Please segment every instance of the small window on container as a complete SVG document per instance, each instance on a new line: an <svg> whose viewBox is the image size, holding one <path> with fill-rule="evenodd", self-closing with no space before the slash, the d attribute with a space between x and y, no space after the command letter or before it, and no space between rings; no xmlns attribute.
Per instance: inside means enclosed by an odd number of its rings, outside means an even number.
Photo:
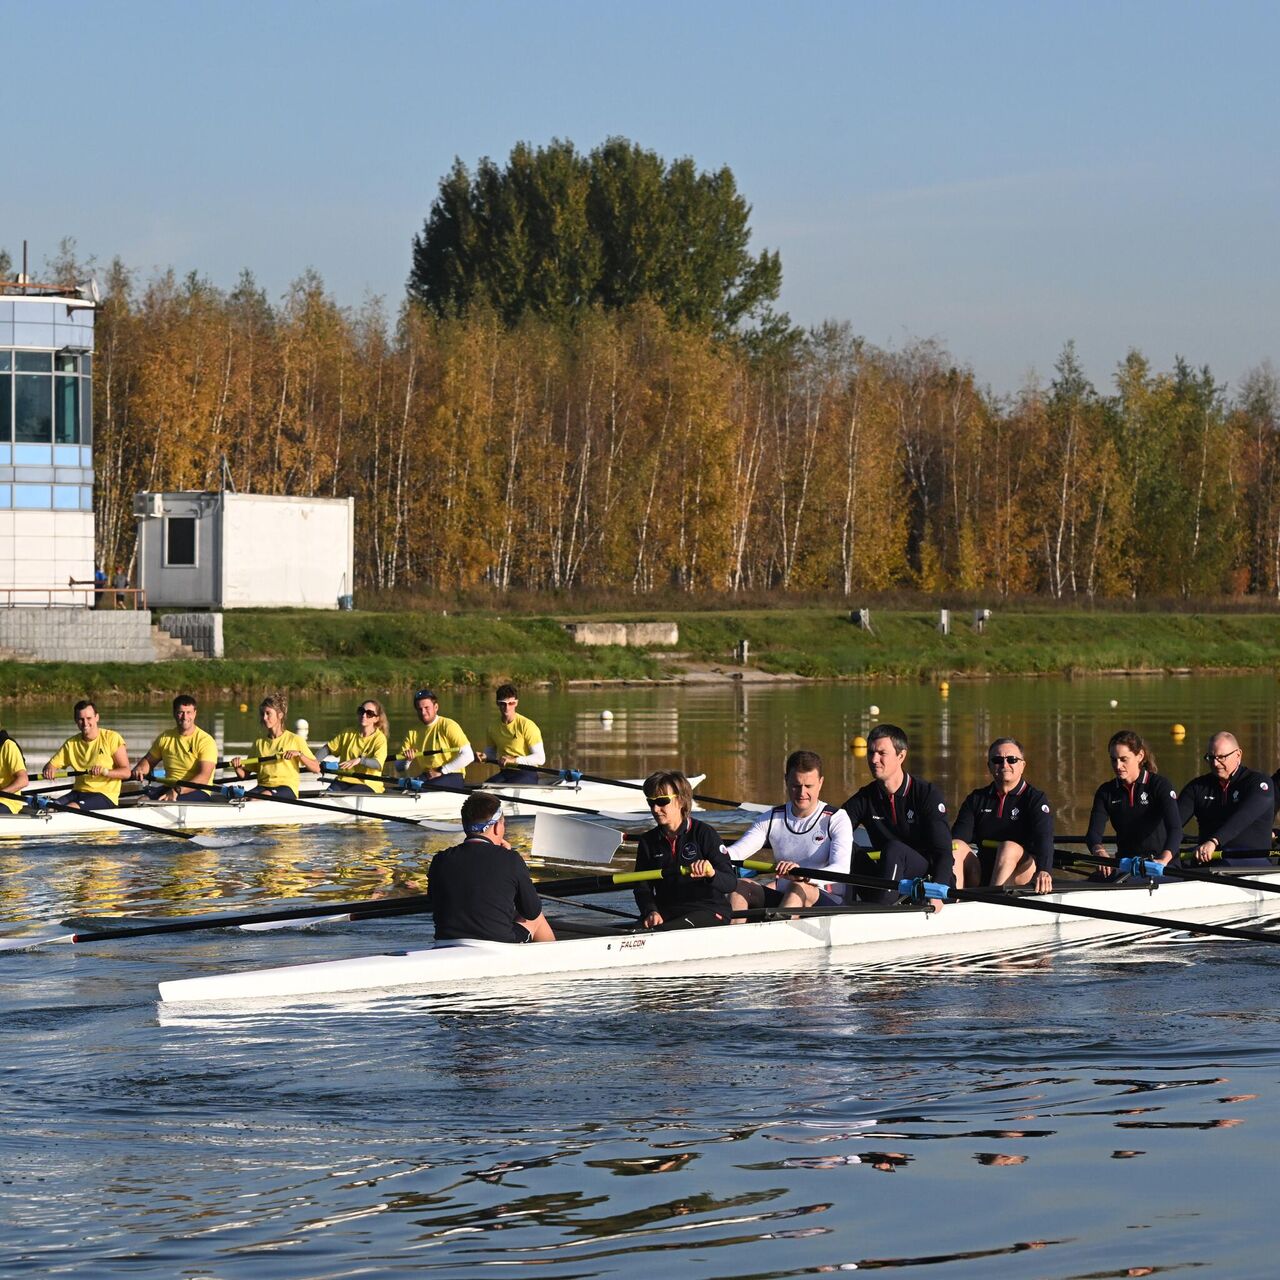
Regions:
<svg viewBox="0 0 1280 1280"><path fill-rule="evenodd" d="M165 521L166 533L165 556L165 565L171 567L194 567L196 563L196 519L192 517L167 517Z"/></svg>

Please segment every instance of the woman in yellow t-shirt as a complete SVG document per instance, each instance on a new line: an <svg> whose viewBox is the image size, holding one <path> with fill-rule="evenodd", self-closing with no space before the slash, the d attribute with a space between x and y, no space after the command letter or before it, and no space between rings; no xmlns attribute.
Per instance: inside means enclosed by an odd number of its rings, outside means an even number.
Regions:
<svg viewBox="0 0 1280 1280"><path fill-rule="evenodd" d="M6 811L16 814L22 811L24 804L20 794L30 781L24 756L18 742L5 730L0 730L0 816Z"/></svg>
<svg viewBox="0 0 1280 1280"><path fill-rule="evenodd" d="M86 810L111 808L118 805L122 780L129 777L131 768L123 737L115 731L100 727L96 706L89 699L75 703L73 714L80 732L66 741L44 766L42 777L52 780L61 768L77 775L67 806Z"/></svg>
<svg viewBox="0 0 1280 1280"><path fill-rule="evenodd" d="M350 776L339 777L330 784L329 791L333 793L382 794L385 786L381 780L388 752L389 722L382 704L377 699L365 698L357 711L357 728L339 733L326 744L326 751L338 760L337 771L343 775L357 774L369 781L362 781Z"/></svg>
<svg viewBox="0 0 1280 1280"><path fill-rule="evenodd" d="M257 776L257 785L247 793L248 798L270 799L276 796L297 799L301 768L313 773L320 773L320 763L312 756L304 739L284 727L288 699L282 694L270 694L260 703L259 714L264 733L255 740L254 749L257 760L249 764L241 757L235 757L230 763L237 776L243 780L251 771Z"/></svg>

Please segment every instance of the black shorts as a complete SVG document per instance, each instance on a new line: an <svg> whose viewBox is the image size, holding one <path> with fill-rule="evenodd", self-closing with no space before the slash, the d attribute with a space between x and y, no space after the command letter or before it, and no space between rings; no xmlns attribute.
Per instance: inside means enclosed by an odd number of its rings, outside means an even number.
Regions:
<svg viewBox="0 0 1280 1280"><path fill-rule="evenodd" d="M654 931L666 931L724 925L728 923L728 915L711 908L693 908L675 917L664 917L664 923Z"/></svg>

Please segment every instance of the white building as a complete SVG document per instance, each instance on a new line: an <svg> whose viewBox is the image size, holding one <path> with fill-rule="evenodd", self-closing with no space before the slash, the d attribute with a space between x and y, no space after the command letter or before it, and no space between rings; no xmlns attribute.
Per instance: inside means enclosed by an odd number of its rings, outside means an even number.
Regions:
<svg viewBox="0 0 1280 1280"><path fill-rule="evenodd" d="M94 544L91 380L95 306L88 287L9 284L0 287L0 605L87 605L93 602ZM70 591L70 580L89 585L87 590Z"/></svg>
<svg viewBox="0 0 1280 1280"><path fill-rule="evenodd" d="M137 494L133 511L138 521L137 562L139 583L151 608L222 610L226 608L275 607L335 608L352 606L355 500L194 491Z"/></svg>

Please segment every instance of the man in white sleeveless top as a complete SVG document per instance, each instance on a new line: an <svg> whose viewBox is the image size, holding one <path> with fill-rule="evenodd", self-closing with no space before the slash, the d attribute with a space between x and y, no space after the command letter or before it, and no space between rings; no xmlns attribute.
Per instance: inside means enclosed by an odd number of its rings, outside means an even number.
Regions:
<svg viewBox="0 0 1280 1280"><path fill-rule="evenodd" d="M787 908L840 904L844 899L843 884L823 881L822 869L848 874L851 862L853 831L847 813L822 802L823 760L816 752L801 750L791 753L786 762L785 777L788 800L759 817L749 830L728 849L731 858L738 862L767 847L773 852L778 877L770 881L740 879L730 901L734 910L772 906ZM789 877L798 870L809 872L803 879Z"/></svg>

